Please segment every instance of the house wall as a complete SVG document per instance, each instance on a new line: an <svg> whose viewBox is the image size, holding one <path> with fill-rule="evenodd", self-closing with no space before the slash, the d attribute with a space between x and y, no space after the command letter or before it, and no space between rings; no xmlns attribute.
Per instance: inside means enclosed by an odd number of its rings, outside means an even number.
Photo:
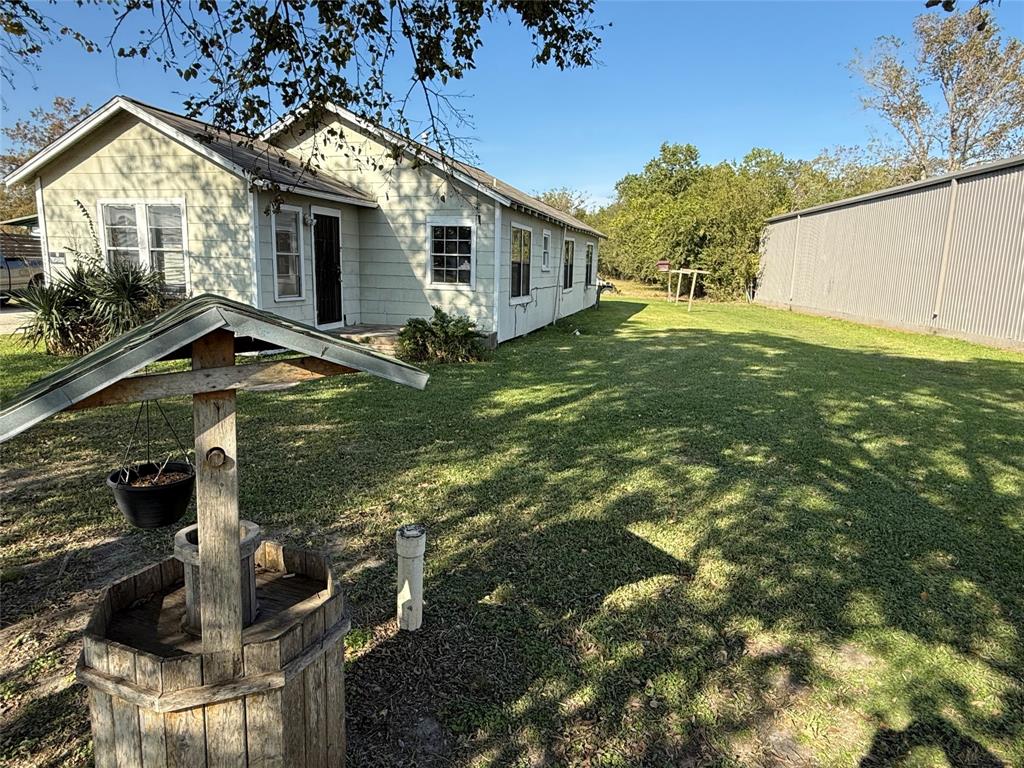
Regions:
<svg viewBox="0 0 1024 768"><path fill-rule="evenodd" d="M246 182L130 115L117 115L39 170L47 249L50 254L64 254L66 266L75 263L75 252L90 253L94 247L89 222L76 202L80 200L100 235L97 201L103 199L184 199L189 282L186 287L190 294L211 292L249 303L252 299L250 207ZM60 271L59 258L47 258L50 269Z"/></svg>
<svg viewBox="0 0 1024 768"><path fill-rule="evenodd" d="M315 150L323 155L319 167L326 173L365 192L378 201L379 209L362 208L357 212L360 243L359 275L360 321L366 323L404 323L409 317L428 317L436 304L446 311L471 317L484 332L497 331L494 315L494 205L490 199L454 181L450 181L428 166L416 165L407 157L396 163L389 148L349 126L342 126L346 134L343 148L324 136L324 129L315 134L284 133L273 139L276 144L306 158ZM428 222L468 221L474 226L475 250L474 279L473 286L446 286L431 283Z"/></svg>
<svg viewBox="0 0 1024 768"><path fill-rule="evenodd" d="M296 321L312 325L316 325L312 226L302 223L303 278L303 296L301 300L275 299L273 233L269 207L274 195L268 192L262 192L257 195L256 215L259 237L259 307ZM337 210L341 215L342 287L342 310L345 324L352 325L363 322L361 311L360 276L360 214L364 209L354 206L311 198L295 194L282 194L283 204L301 207L304 216L310 215L313 207Z"/></svg>
<svg viewBox="0 0 1024 768"><path fill-rule="evenodd" d="M500 245L502 253L498 299L498 340L503 341L532 331L549 324L556 318L561 318L596 304L597 286L585 286L586 244L593 244L595 253L593 269L596 276L599 246L597 237L572 230L564 230L560 225L502 206ZM528 302L511 296L511 233L513 224L531 229L530 296ZM566 239L575 240L574 277L571 290L562 290L562 276L564 245ZM546 272L542 266L543 231L551 232L550 267Z"/></svg>

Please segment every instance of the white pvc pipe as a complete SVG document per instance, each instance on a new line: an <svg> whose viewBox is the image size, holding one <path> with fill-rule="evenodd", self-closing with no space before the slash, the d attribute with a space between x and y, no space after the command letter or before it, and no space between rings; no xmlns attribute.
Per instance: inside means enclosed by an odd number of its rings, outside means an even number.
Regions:
<svg viewBox="0 0 1024 768"><path fill-rule="evenodd" d="M399 527L396 532L396 548L398 557L397 602L397 617L399 629L413 631L419 629L422 623L423 568L426 538L426 528L421 524L410 524Z"/></svg>

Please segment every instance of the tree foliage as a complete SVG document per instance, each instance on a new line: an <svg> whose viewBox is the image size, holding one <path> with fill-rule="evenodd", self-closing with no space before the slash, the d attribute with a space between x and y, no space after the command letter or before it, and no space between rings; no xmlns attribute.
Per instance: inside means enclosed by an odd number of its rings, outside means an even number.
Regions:
<svg viewBox="0 0 1024 768"><path fill-rule="evenodd" d="M36 66L46 45L62 35L75 36L89 51L107 47L119 58L154 61L186 82L185 109L190 116L204 118L219 128L255 137L274 119L304 109L314 122L327 104L338 104L411 138L415 136L448 153L465 153L457 128L465 117L443 89L476 67L476 54L484 44L484 24L503 19L527 29L533 44L532 62L561 69L590 66L601 42L601 26L593 20L594 0L473 0L185 0L78 0L78 5L103 5L112 8L111 33L102 47L84 37L70 24L48 18L27 0L0 0L0 44L8 59Z"/></svg>
<svg viewBox="0 0 1024 768"><path fill-rule="evenodd" d="M591 199L586 193L566 186L561 186L539 193L536 197L554 208L577 218L585 219L591 206Z"/></svg>
<svg viewBox="0 0 1024 768"><path fill-rule="evenodd" d="M9 150L0 154L0 179L29 159L33 155L57 139L92 111L88 105L79 107L73 97L56 97L50 107L37 107L30 112L28 118L17 121L13 124L2 128L2 132L10 144ZM7 219L30 214L35 211L34 193L32 189L23 185L12 188L0 185L0 219Z"/></svg>
<svg viewBox="0 0 1024 768"><path fill-rule="evenodd" d="M759 238L767 217L793 209L812 206L887 187L906 179L906 169L868 162L856 152L840 149L824 152L812 161L790 160L771 150L755 147L737 162L702 165L697 148L692 145L663 144L657 157L648 162L640 173L626 175L616 186L617 198L612 204L588 215L589 222L610 236L601 251L601 269L606 275L645 281L658 281L657 260L666 259L675 267L693 267L710 271L704 282L705 290L715 298L734 298L749 290L757 275Z"/></svg>
<svg viewBox="0 0 1024 768"><path fill-rule="evenodd" d="M1012 37L1004 40L988 11L976 6L965 13L952 13L943 17L924 13L914 21L915 41L911 46L897 36L880 37L869 54L856 57L850 65L863 78L868 90L862 100L865 107L878 113L889 124L898 140L892 155L912 169L916 178L958 170L966 166L1024 152L1024 43Z"/></svg>

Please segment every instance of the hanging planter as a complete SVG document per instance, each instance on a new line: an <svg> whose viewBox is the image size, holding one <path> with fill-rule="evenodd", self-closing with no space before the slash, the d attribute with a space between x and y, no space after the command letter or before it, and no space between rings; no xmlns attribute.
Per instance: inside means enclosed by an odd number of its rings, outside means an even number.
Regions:
<svg viewBox="0 0 1024 768"><path fill-rule="evenodd" d="M144 410L146 417L147 458L150 452L149 407L141 403L134 430L126 451L124 464L107 476L107 485L112 489L117 506L129 522L140 528L148 529L171 525L183 517L194 493L195 481L195 469L158 402L158 408L179 447L184 461L170 461L170 454L161 464L150 460L132 465L127 463Z"/></svg>

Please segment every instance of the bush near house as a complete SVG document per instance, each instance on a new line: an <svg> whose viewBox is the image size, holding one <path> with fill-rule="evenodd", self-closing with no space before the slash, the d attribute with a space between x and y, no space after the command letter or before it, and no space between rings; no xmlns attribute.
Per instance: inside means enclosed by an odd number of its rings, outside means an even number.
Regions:
<svg viewBox="0 0 1024 768"><path fill-rule="evenodd" d="M31 317L20 330L25 342L32 347L42 343L50 355L80 355L154 317L176 300L164 293L161 275L134 263L115 261L106 269L94 261L77 264L56 278L48 285L32 285L19 294L20 302L31 311Z"/></svg>
<svg viewBox="0 0 1024 768"><path fill-rule="evenodd" d="M432 319L411 318L401 330L398 337L398 346L399 356L403 359L414 362L436 361L441 362L467 362L482 359L486 351L482 342L484 336L476 330L476 324L467 317L450 315L438 307L433 307L434 313Z"/></svg>

